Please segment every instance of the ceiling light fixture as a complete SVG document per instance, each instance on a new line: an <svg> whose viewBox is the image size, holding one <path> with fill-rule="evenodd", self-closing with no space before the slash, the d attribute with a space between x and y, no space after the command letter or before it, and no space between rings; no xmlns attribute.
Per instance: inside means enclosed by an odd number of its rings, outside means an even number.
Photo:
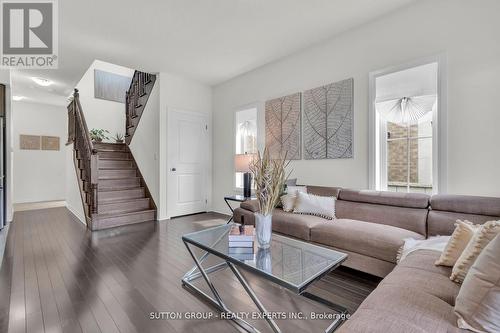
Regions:
<svg viewBox="0 0 500 333"><path fill-rule="evenodd" d="M47 79L37 77L33 77L32 80L39 85L42 86L47 87L45 86L49 86L54 83L53 82Z"/></svg>
<svg viewBox="0 0 500 333"><path fill-rule="evenodd" d="M12 99L15 101L20 101L26 98L23 96L18 96L14 95L13 97L12 95Z"/></svg>

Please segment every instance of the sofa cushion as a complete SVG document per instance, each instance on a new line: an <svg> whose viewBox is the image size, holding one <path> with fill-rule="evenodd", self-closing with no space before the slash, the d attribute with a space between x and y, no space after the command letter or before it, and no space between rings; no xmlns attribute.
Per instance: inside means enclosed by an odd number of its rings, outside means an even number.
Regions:
<svg viewBox="0 0 500 333"><path fill-rule="evenodd" d="M403 260L398 264L398 267L402 267L413 268L430 272L438 274L449 278L452 268L444 266L437 266L433 263L440 257L440 252L432 250L425 250L421 249L411 253Z"/></svg>
<svg viewBox="0 0 500 333"><path fill-rule="evenodd" d="M418 333L440 332L444 333L459 332L468 332L458 328L456 324L456 318L451 305L437 297L413 287L410 285L403 287L391 285L381 285L370 294L355 313L336 333L399 333L403 332Z"/></svg>
<svg viewBox="0 0 500 333"><path fill-rule="evenodd" d="M318 225L329 223L333 223L333 222L323 218L315 216L296 214L285 212L280 209L275 209L273 213L272 221L272 225L273 231L301 239L309 241L311 240L310 233L311 228Z"/></svg>
<svg viewBox="0 0 500 333"><path fill-rule="evenodd" d="M243 224L248 225L255 225L255 218L254 213L248 210L239 207L234 210L233 215L234 222Z"/></svg>
<svg viewBox="0 0 500 333"><path fill-rule="evenodd" d="M248 210L252 212L258 212L259 210L259 205L257 200L246 200L248 201L243 201L240 205L241 208Z"/></svg>
<svg viewBox="0 0 500 333"><path fill-rule="evenodd" d="M460 289L460 285L451 281L448 276L443 275L439 273L429 271L416 268L406 267L398 267L394 270L379 285L388 285L399 288L414 288L429 294L435 296L453 306L454 306L456 297ZM432 280L432 284L428 282Z"/></svg>
<svg viewBox="0 0 500 333"><path fill-rule="evenodd" d="M426 194L418 193L404 193L384 191L362 190L342 189L339 194L339 199L348 201L368 203L411 208L428 208L430 196Z"/></svg>
<svg viewBox="0 0 500 333"><path fill-rule="evenodd" d="M308 193L320 196L333 196L338 197L339 191L342 189L339 187L329 187L319 186L307 185L307 193Z"/></svg>
<svg viewBox="0 0 500 333"><path fill-rule="evenodd" d="M494 216L500 217L500 198L490 197L471 196L459 195L447 195L444 194L440 195L433 195L430 201L432 210L445 211L470 214Z"/></svg>
<svg viewBox="0 0 500 333"><path fill-rule="evenodd" d="M500 217L496 216L482 215L471 214L451 212L444 211L430 210L428 217L428 233L429 237L431 236L444 235L451 235L455 228L455 224L457 220L466 220L471 222L474 224L483 224L488 221L496 220L500 219Z"/></svg>
<svg viewBox="0 0 500 333"><path fill-rule="evenodd" d="M391 262L395 264L397 255L399 249L404 243L405 238L423 239L423 236L415 232L396 227L362 221L346 219L337 219L328 223L323 223L312 226L311 231L311 241L350 251Z"/></svg>
<svg viewBox="0 0 500 333"><path fill-rule="evenodd" d="M338 199L336 203L336 217L343 219L350 219L370 222L392 226L412 231L424 236L426 235L426 224L428 209L416 208L399 207L375 204L355 202L342 200Z"/></svg>

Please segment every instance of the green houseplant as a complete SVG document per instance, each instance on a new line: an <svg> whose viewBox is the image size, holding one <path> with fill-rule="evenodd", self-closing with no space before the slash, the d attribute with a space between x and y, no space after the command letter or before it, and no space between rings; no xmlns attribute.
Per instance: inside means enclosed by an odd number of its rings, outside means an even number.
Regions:
<svg viewBox="0 0 500 333"><path fill-rule="evenodd" d="M265 148L262 154L259 152L250 164L250 170L254 176L256 198L259 205L259 211L255 213L255 219L256 237L259 248L268 249L271 241L272 229L272 212L279 202L287 177L285 170L289 163L286 158L286 154L275 159L272 159L267 148Z"/></svg>
<svg viewBox="0 0 500 333"><path fill-rule="evenodd" d="M115 139L116 143L123 143L124 141L124 135L121 133L116 133L115 135Z"/></svg>
<svg viewBox="0 0 500 333"><path fill-rule="evenodd" d="M107 140L109 140L109 137L105 134L109 134L109 131L104 129L97 129L93 128L95 129L90 130L90 136L93 141L97 142L101 142L106 139Z"/></svg>

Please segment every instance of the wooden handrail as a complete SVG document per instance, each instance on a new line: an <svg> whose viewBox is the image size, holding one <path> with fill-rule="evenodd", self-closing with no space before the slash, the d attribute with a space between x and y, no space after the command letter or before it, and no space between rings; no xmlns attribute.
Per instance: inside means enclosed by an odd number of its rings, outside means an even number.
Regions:
<svg viewBox="0 0 500 333"><path fill-rule="evenodd" d="M99 158L97 150L94 148L86 122L79 98L79 93L77 89L74 89L73 99L68 106L68 140L67 144L73 143L76 165L82 172L80 179L84 182L81 188L82 196L88 208L87 215L89 217L98 213L98 162Z"/></svg>

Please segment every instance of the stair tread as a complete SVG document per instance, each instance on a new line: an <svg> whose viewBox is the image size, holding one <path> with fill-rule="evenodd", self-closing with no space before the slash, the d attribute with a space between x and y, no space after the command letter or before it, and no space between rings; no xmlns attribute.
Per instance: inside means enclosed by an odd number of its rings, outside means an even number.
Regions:
<svg viewBox="0 0 500 333"><path fill-rule="evenodd" d="M110 152L125 153L129 153L129 151L127 150L119 149L103 148L94 148L99 152Z"/></svg>
<svg viewBox="0 0 500 333"><path fill-rule="evenodd" d="M101 160L105 160L108 161L106 160L119 161L132 161L132 159L130 158L111 157L99 157L100 162Z"/></svg>
<svg viewBox="0 0 500 333"><path fill-rule="evenodd" d="M140 213L146 213L153 212L156 210L152 209L138 209L140 210L128 211L130 212L116 213L111 212L95 214L94 217L102 218L111 217L119 217L123 216L136 215Z"/></svg>
<svg viewBox="0 0 500 333"><path fill-rule="evenodd" d="M99 167L99 170L135 170L137 169L133 166L129 166L119 167L114 166L116 167Z"/></svg>
<svg viewBox="0 0 500 333"><path fill-rule="evenodd" d="M122 191L131 190L135 189L139 189L144 188L140 185L136 185L134 186L128 185L122 187L118 186L117 187L119 188L106 187L108 186L99 187L99 192L105 192Z"/></svg>
<svg viewBox="0 0 500 333"><path fill-rule="evenodd" d="M100 206L104 205L121 203L125 203L143 200L151 200L147 197L138 197L136 198L125 198L109 199L105 199L105 201L99 203Z"/></svg>

